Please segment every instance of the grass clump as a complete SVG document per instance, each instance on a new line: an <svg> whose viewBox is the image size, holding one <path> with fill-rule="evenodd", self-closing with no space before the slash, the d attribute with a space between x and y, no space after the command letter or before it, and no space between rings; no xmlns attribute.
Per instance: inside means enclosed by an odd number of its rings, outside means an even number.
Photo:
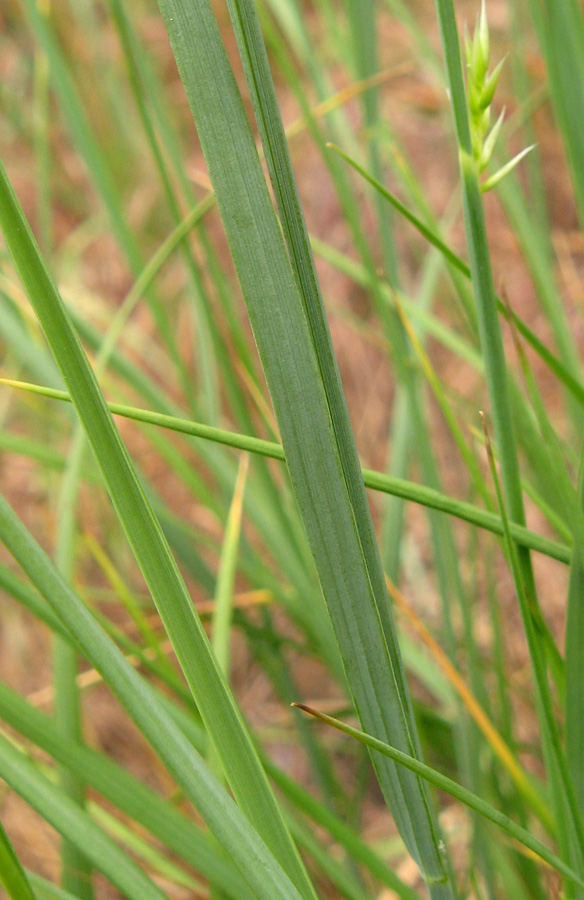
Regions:
<svg viewBox="0 0 584 900"><path fill-rule="evenodd" d="M7 476L0 502L0 538L12 560L0 568L8 624L20 615L30 641L53 641L52 666L31 665L32 689L0 681L0 774L10 792L0 836L0 879L10 897L106 897L103 878L123 897L301 898L398 896L404 900L584 895L584 836L581 765L582 489L578 479L584 385L577 345L579 233L573 225L559 241L548 157L563 142L562 187L579 213L578 136L567 112L567 91L577 92L584 20L579 8L513 0L503 6L512 25L530 15L533 29L509 48L482 0L472 37L463 34L463 10L452 0L377 3L228 0L226 4L108 0L24 2L8 5L4 42L19 78L3 94L0 177L0 332L3 340L1 445L9 465L25 465L45 512L31 518ZM17 797L60 835L60 887L27 855L25 871L10 805ZM98 729L126 728L132 721L132 762L129 767L101 744ZM22 158L35 166L33 215L22 188ZM292 777L280 763L283 750L306 777ZM261 687L261 703L245 696L254 678ZM442 57L427 38L430 28L440 32ZM374 819L385 840L375 841L366 825ZM499 234L514 250L504 266ZM492 47L507 64L490 65ZM545 586L558 583L560 603Z"/></svg>

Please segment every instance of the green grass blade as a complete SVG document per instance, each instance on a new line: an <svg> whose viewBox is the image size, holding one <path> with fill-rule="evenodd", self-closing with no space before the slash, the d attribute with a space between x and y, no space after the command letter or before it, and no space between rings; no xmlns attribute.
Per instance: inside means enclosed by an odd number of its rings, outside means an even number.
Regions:
<svg viewBox="0 0 584 900"><path fill-rule="evenodd" d="M485 433L489 463L505 530L505 542L509 564L512 572L525 630L536 687L536 698L541 729L544 754L548 768L558 836L562 851L566 858L575 858L578 871L583 870L582 849L584 845L584 830L565 754L561 742L546 671L545 649L541 637L542 628L540 624L541 613L526 588L516 546L512 539L502 491L486 426Z"/></svg>
<svg viewBox="0 0 584 900"><path fill-rule="evenodd" d="M568 157L581 226L584 227L584 174L581 163L584 147L584 134L580 126L584 112L584 92L582 88L584 76L583 50L584 46L584 17L581 6L576 0L571 0L558 4L550 0L542 0L538 3L541 26L538 32L548 69L551 94Z"/></svg>
<svg viewBox="0 0 584 900"><path fill-rule="evenodd" d="M462 184L465 225L485 366L487 385L501 468L503 495L509 519L519 524L526 524L505 357L498 317L489 249L477 167L474 159L455 12L452 0L435 0L439 21L457 137ZM566 827L570 849L575 852L578 868L582 866L582 824L575 801L552 710L546 671L540 647L532 638L533 624L530 617L538 611L536 588L529 551L517 545L516 551L517 571L516 586L520 599L524 628L528 638L531 660L538 691L538 708L543 735L544 750L552 788L557 829ZM530 603L521 602L521 590ZM511 547L514 559L516 548Z"/></svg>
<svg viewBox="0 0 584 900"><path fill-rule="evenodd" d="M86 857L130 900L165 900L166 896L136 864L132 859L109 838L105 834L76 803L38 772L34 765L17 751L5 738L0 737L0 773L3 779L56 829L83 852Z"/></svg>
<svg viewBox="0 0 584 900"><path fill-rule="evenodd" d="M158 875L171 885L188 890L196 896L205 893L206 887L200 880L196 879L181 866L170 859L150 842L136 832L130 825L123 823L112 814L96 803L89 802L89 812L93 820L97 822L103 830L129 851L138 860L147 865L153 876Z"/></svg>
<svg viewBox="0 0 584 900"><path fill-rule="evenodd" d="M381 472L363 468L362 475L365 486L374 490L392 495L443 512L498 535L504 535L503 525L499 516L472 504L452 497L418 483L392 477ZM114 414L200 438L281 461L285 459L283 447L279 444L248 435L243 435L169 415L122 404L108 403L109 409ZM510 523L513 538L517 543L569 565L572 552L568 546L551 540L524 527ZM60 401L71 402L71 396L64 391L16 382L6 379L0 379L0 383L20 387Z"/></svg>
<svg viewBox="0 0 584 900"><path fill-rule="evenodd" d="M77 500L85 443L85 437L77 424L74 429L70 454L61 483L57 513L57 533L55 555L56 564L66 580L72 583L74 579L77 544ZM54 635L53 650L54 713L57 724L64 736L76 741L80 740L83 730L81 700L77 685L78 661L76 648L58 634ZM61 882L63 888L85 900L91 900L93 893L90 864L78 847L66 839L61 844L62 871ZM83 778L63 769L60 774L62 788L77 805L85 808L85 790Z"/></svg>
<svg viewBox="0 0 584 900"><path fill-rule="evenodd" d="M312 896L312 889L295 847L290 838L233 698L221 674L200 621L194 612L190 597L158 523L147 501L118 432L60 298L44 266L28 225L2 167L0 171L0 225L55 357L62 371L118 514L173 645L185 676L211 735L217 735L216 747L228 781L246 814L257 825L268 845L307 895Z"/></svg>
<svg viewBox="0 0 584 900"><path fill-rule="evenodd" d="M326 321L316 287L307 236L301 220L280 117L275 104L266 55L253 4L239 6L239 27L246 40L257 91L255 107L261 110L270 152L284 165L278 189L288 191L290 217L283 217L285 234L294 221L296 236L305 240L291 271L240 97L211 8L206 2L194 8L176 0L162 0L160 6L197 128L252 325L283 440L287 463L355 700L371 731L389 736L418 754L419 749L377 548ZM403 778L394 766L377 766L381 786L407 844L431 884L448 879L427 792L417 779ZM293 273L312 282L298 296ZM211 70L215 76L200 91L201 79Z"/></svg>
<svg viewBox="0 0 584 900"><path fill-rule="evenodd" d="M0 683L0 717L9 725L52 757L61 765L83 776L91 787L107 800L146 829L180 858L235 900L251 900L252 895L245 883L225 857L219 854L196 826L158 794L103 755L87 747L64 739L49 718L4 684Z"/></svg>
<svg viewBox="0 0 584 900"><path fill-rule="evenodd" d="M352 860L359 862L368 869L371 875L387 887L403 900L421 900L420 895L398 877L391 866L378 854L344 821L322 805L313 795L275 766L269 765L267 769L274 782L301 811L312 818L320 827L325 829L338 843L346 849Z"/></svg>
<svg viewBox="0 0 584 900"><path fill-rule="evenodd" d="M74 895L63 889L58 887L44 878L35 873L28 871L28 877L35 890L38 900L79 900Z"/></svg>
<svg viewBox="0 0 584 900"><path fill-rule="evenodd" d="M335 145L329 145L335 151L365 179L442 254L450 265L468 279L472 278L471 271L468 265L455 253L417 216L355 160ZM565 387L580 404L584 406L584 385L574 368L571 369L548 349L522 319L502 301L500 297L496 297L497 306L500 313L512 322L521 335L554 374L561 380Z"/></svg>
<svg viewBox="0 0 584 900"><path fill-rule="evenodd" d="M377 879L388 887L404 900L420 900L420 895L405 884L395 873L389 864L354 831L347 822L337 816L328 809L308 791L296 782L280 769L263 754L264 766L279 790L299 811L308 816L320 827L324 829ZM163 701L166 709L196 749L203 754L206 750L207 744L205 735L190 716L164 696Z"/></svg>
<svg viewBox="0 0 584 900"><path fill-rule="evenodd" d="M243 456L241 461L233 497L227 519L219 566L215 596L215 603L212 621L212 644L215 655L227 681L229 681L231 629L233 610L233 596L240 536L243 501L249 457Z"/></svg>
<svg viewBox="0 0 584 900"><path fill-rule="evenodd" d="M320 871L324 873L345 900L372 900L373 895L367 892L359 882L336 860L331 857L310 829L296 819L289 816L288 820L290 829L296 841L317 864Z"/></svg>
<svg viewBox="0 0 584 900"><path fill-rule="evenodd" d="M0 881L10 900L37 900L37 897L18 858L2 824L0 822Z"/></svg>
<svg viewBox="0 0 584 900"><path fill-rule="evenodd" d="M49 558L32 537L4 499L0 497L0 538L39 591L52 606L76 641L86 658L98 671L160 757L177 783L199 811L218 841L225 849L259 900L297 900L301 896L267 847L250 825L250 821L221 787L191 744L165 711L156 694L136 672L105 633L79 598L62 579Z"/></svg>
<svg viewBox="0 0 584 900"><path fill-rule="evenodd" d="M498 810L451 779L430 767L386 744L336 719L300 704L299 707L323 722L339 730L378 752L389 757L426 780L431 784L458 800L466 806L493 823L511 837L530 850L554 869L572 880L580 886L584 886L584 881L575 871L524 828L518 825Z"/></svg>
<svg viewBox="0 0 584 900"><path fill-rule="evenodd" d="M121 0L109 0L111 14L117 29L127 65L132 91L147 140L162 186L167 205L175 225L179 225L182 217L178 198L154 126L146 100L145 87L142 82L139 58L141 54ZM210 334L209 322L211 308L200 270L189 244L185 242L181 247L191 281L191 289L198 337L196 359L206 420L213 421L217 420L219 404L216 365Z"/></svg>
<svg viewBox="0 0 584 900"><path fill-rule="evenodd" d="M504 490L509 502L510 518L520 524L524 524L524 513L516 448L509 402L505 357L496 308L496 301L484 215L478 176L473 157L466 97L455 14L452 0L435 0L440 27L459 150L467 238L473 286L475 293L487 381L502 469ZM527 572L530 567L528 556L522 554L522 564ZM534 580L530 575L530 589Z"/></svg>
<svg viewBox="0 0 584 900"><path fill-rule="evenodd" d="M575 541L568 591L565 639L566 679L565 727L567 764L570 772L581 813L584 817L584 775L581 764L584 747L584 655L582 651L584 636L584 555L581 541ZM584 510L584 459L581 463L578 496L580 508Z"/></svg>
<svg viewBox="0 0 584 900"><path fill-rule="evenodd" d="M78 92L69 66L60 48L51 22L42 15L35 0L25 0L25 9L36 34L47 55L54 85L66 123L108 212L115 236L134 274L138 275L143 267L140 250L132 232L125 219L121 197L107 158L94 133L88 116ZM188 395L188 377L182 362L178 355L167 311L151 291L147 297L159 330Z"/></svg>
<svg viewBox="0 0 584 900"><path fill-rule="evenodd" d="M38 593L20 578L4 566L0 565L0 587L10 596L15 598L23 607L31 612L40 622L44 622L50 630L60 635L66 639L70 639L70 635L61 621L51 608Z"/></svg>

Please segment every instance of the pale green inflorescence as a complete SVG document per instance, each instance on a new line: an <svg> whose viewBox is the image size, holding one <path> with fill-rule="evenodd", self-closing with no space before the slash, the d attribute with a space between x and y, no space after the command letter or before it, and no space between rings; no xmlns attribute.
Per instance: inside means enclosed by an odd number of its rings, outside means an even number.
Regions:
<svg viewBox="0 0 584 900"><path fill-rule="evenodd" d="M490 53L490 39L485 0L482 0L480 14L475 27L473 36L465 35L465 47L468 72L467 83L473 156L479 174L483 173L491 161L503 124L505 113L505 108L491 127L492 117L491 108L499 79L505 61L505 57L489 73ZM491 190L507 175L532 148L528 146L491 176L481 183L481 190L485 192Z"/></svg>

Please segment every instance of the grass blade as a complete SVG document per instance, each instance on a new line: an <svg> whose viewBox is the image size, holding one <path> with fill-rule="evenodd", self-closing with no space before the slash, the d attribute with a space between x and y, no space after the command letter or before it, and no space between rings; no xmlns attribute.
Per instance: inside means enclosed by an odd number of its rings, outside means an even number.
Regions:
<svg viewBox="0 0 584 900"><path fill-rule="evenodd" d="M0 822L0 882L4 888L10 900L37 900L37 897L18 858L2 824Z"/></svg>
<svg viewBox="0 0 584 900"><path fill-rule="evenodd" d="M70 771L84 777L87 784L107 800L146 829L197 871L234 900L241 898L251 900L251 893L243 880L228 861L211 847L210 843L195 825L160 796L106 757L87 747L64 739L50 719L5 685L0 683L0 715L4 721Z"/></svg>
<svg viewBox="0 0 584 900"><path fill-rule="evenodd" d="M86 658L98 671L160 757L177 783L199 811L218 841L225 849L259 900L297 900L301 896L273 855L251 826L249 821L219 784L192 745L165 711L156 694L136 672L102 629L80 599L62 579L49 558L29 533L4 499L0 497L0 538L33 583L59 616Z"/></svg>
<svg viewBox="0 0 584 900"><path fill-rule="evenodd" d="M380 562L350 426L299 203L254 4L233 4L238 30L245 41L244 67L253 77L252 99L266 140L266 157L273 165L292 262L291 270L244 111L210 5L205 2L193 7L177 0L161 0L160 5L197 129L254 332L283 441L287 463L357 708L373 732L389 736L415 753L420 752ZM448 878L428 795L421 782L377 761L378 778L405 842L431 885L442 885ZM214 79L203 78L211 70Z"/></svg>
<svg viewBox="0 0 584 900"><path fill-rule="evenodd" d="M136 864L89 817L77 804L39 773L33 764L23 756L4 738L0 736L0 773L3 779L51 824L76 847L130 900L167 900L166 896Z"/></svg>
<svg viewBox="0 0 584 900"><path fill-rule="evenodd" d="M581 226L584 227L584 175L581 162L584 151L584 136L579 125L584 114L584 94L582 87L584 76L584 65L582 53L584 45L584 17L581 6L573 0L559 4L549 0L540 0L539 4L541 20L541 27L538 32L548 69L551 93L559 124L562 132L570 166Z"/></svg>
<svg viewBox="0 0 584 900"><path fill-rule="evenodd" d="M511 837L530 850L549 865L579 885L584 887L584 881L571 867L523 828L486 802L458 784L430 767L386 744L332 717L300 704L296 704L299 708L323 722L346 734L378 752L389 757L417 774L439 789L445 792L499 827Z"/></svg>
<svg viewBox="0 0 584 900"><path fill-rule="evenodd" d="M405 218L440 252L451 266L469 280L473 277L469 266L438 237L427 225L356 161L335 145L329 144L330 148L336 152L353 168ZM509 320L522 336L548 367L562 382L566 388L579 403L584 406L584 385L579 377L549 350L519 316L500 297L496 297L497 308L502 315Z"/></svg>
<svg viewBox="0 0 584 900"><path fill-rule="evenodd" d="M266 840L311 896L312 889L295 848L289 836L248 734L211 651L205 632L193 609L189 595L158 524L148 504L77 337L73 330L61 300L43 264L31 232L9 183L4 169L0 166L0 225L57 361L69 386L89 440L131 545L173 644L182 668L211 734L221 735L216 747L228 780L250 820L256 821Z"/></svg>
<svg viewBox="0 0 584 900"><path fill-rule="evenodd" d="M414 482L396 478L374 470L363 468L362 475L365 486L374 490L392 495L445 513L498 535L504 536L504 528L500 517L479 507ZM249 435L239 434L177 417L116 403L108 403L109 410L114 414L200 438L281 461L285 460L284 448L279 444ZM516 542L566 564L570 562L572 550L568 546L551 540L524 527L510 522L511 533ZM32 391L63 402L71 402L71 397L67 392L0 378L0 383Z"/></svg>
<svg viewBox="0 0 584 900"><path fill-rule="evenodd" d="M582 687L584 683L584 654L582 654L582 642L584 635L584 556L581 541L577 541L574 546L569 582L565 640L566 674L566 757L580 809L584 816L584 775L580 764L584 747L584 693ZM584 510L584 460L582 460L579 481L578 497L580 508Z"/></svg>

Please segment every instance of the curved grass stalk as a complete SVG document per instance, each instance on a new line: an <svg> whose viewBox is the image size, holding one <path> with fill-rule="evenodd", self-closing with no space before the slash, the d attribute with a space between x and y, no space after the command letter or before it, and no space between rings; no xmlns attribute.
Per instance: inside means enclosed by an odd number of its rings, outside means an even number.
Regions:
<svg viewBox="0 0 584 900"><path fill-rule="evenodd" d="M578 885L584 888L584 880L574 870L529 832L485 801L434 769L382 742L334 718L302 704L294 704L299 708L326 724L342 732L406 767L436 787L459 801L500 828L513 839L517 841L550 866Z"/></svg>
<svg viewBox="0 0 584 900"><path fill-rule="evenodd" d="M393 495L448 514L500 536L504 536L504 528L499 516L465 501L459 500L414 482L391 477L381 472L363 468L362 475L365 486L373 490ZM285 460L284 448L279 444L251 436L239 434L177 417L116 403L107 403L111 412L137 421L161 427L281 461ZM510 523L513 539L518 543L566 564L570 563L571 551L569 546L553 541L522 526ZM64 402L72 402L69 394L64 391L0 378L0 383L34 392L44 396Z"/></svg>

